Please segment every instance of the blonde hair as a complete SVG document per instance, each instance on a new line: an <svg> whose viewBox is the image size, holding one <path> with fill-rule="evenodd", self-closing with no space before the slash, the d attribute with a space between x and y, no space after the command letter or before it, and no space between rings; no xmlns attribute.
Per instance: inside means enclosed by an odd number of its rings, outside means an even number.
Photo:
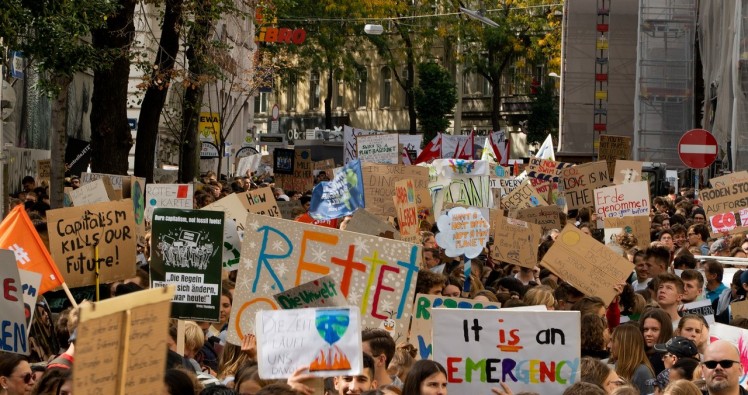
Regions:
<svg viewBox="0 0 748 395"><path fill-rule="evenodd" d="M202 348L205 342L205 335L203 331L196 322L192 321L185 321L185 349L195 352Z"/></svg>
<svg viewBox="0 0 748 395"><path fill-rule="evenodd" d="M696 385L692 382L682 379L680 379L670 383L664 390L663 395L701 395L702 393Z"/></svg>
<svg viewBox="0 0 748 395"><path fill-rule="evenodd" d="M616 356L611 356L611 360L615 359L615 369L619 376L630 382L633 374L640 365L645 365L654 377L653 369L644 350L644 341L643 336L638 326L631 324L624 324L615 328L612 334L612 341L616 343Z"/></svg>
<svg viewBox="0 0 748 395"><path fill-rule="evenodd" d="M252 359L247 352L243 352L240 346L227 342L223 347L219 360L218 371L218 378L221 379L231 376L235 376L236 373L240 366L241 366Z"/></svg>
<svg viewBox="0 0 748 395"><path fill-rule="evenodd" d="M553 295L553 291L550 287L546 286L538 286L527 290L522 301L529 306L538 305L543 305L547 307L555 307L556 300Z"/></svg>

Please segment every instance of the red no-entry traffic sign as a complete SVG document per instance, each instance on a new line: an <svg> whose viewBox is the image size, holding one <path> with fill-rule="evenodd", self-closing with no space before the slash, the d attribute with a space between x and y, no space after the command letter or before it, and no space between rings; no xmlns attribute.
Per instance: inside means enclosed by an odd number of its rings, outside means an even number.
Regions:
<svg viewBox="0 0 748 395"><path fill-rule="evenodd" d="M678 145L678 151L681 161L688 167L694 169L702 169L711 165L716 159L718 151L717 141L711 133L703 129L692 129L684 134L681 138Z"/></svg>

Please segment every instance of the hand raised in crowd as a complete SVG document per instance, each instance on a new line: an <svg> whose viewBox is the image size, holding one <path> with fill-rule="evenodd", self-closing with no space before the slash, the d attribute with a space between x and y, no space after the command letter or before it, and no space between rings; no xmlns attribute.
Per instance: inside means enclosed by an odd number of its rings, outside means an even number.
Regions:
<svg viewBox="0 0 748 395"><path fill-rule="evenodd" d="M247 353L251 359L256 359L257 355L257 342L255 334L246 334L242 340L241 347L241 351Z"/></svg>
<svg viewBox="0 0 748 395"><path fill-rule="evenodd" d="M295 370L291 376L287 380L287 384L291 387L296 391L305 395L314 395L314 388L310 387L302 382L315 378L316 376L309 374L304 374L304 372L308 372L310 366L301 366Z"/></svg>
<svg viewBox="0 0 748 395"><path fill-rule="evenodd" d="M500 383L501 387L502 388L495 387L491 389L491 393L495 395L513 395L512 391L506 383L502 382Z"/></svg>

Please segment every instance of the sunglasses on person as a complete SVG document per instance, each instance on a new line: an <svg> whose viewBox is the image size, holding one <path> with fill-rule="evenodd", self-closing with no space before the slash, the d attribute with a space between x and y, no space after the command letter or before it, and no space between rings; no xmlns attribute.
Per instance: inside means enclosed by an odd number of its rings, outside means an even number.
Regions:
<svg viewBox="0 0 748 395"><path fill-rule="evenodd" d="M715 369L718 365L722 367L724 369L730 369L735 363L740 364L740 362L739 361L729 360L721 360L719 361L706 361L702 362L703 365L709 369Z"/></svg>
<svg viewBox="0 0 748 395"><path fill-rule="evenodd" d="M25 384L29 384L32 380L33 378L33 374L31 373L26 373L25 375L21 376L18 377L22 379Z"/></svg>

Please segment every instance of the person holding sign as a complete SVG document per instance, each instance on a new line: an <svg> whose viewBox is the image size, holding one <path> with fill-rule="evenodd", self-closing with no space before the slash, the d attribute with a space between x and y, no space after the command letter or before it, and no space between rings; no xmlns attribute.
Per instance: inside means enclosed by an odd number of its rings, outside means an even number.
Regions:
<svg viewBox="0 0 748 395"><path fill-rule="evenodd" d="M2 388L0 395L27 395L31 393L35 383L34 375L29 364L23 356L17 354L5 353L0 353L0 385Z"/></svg>

